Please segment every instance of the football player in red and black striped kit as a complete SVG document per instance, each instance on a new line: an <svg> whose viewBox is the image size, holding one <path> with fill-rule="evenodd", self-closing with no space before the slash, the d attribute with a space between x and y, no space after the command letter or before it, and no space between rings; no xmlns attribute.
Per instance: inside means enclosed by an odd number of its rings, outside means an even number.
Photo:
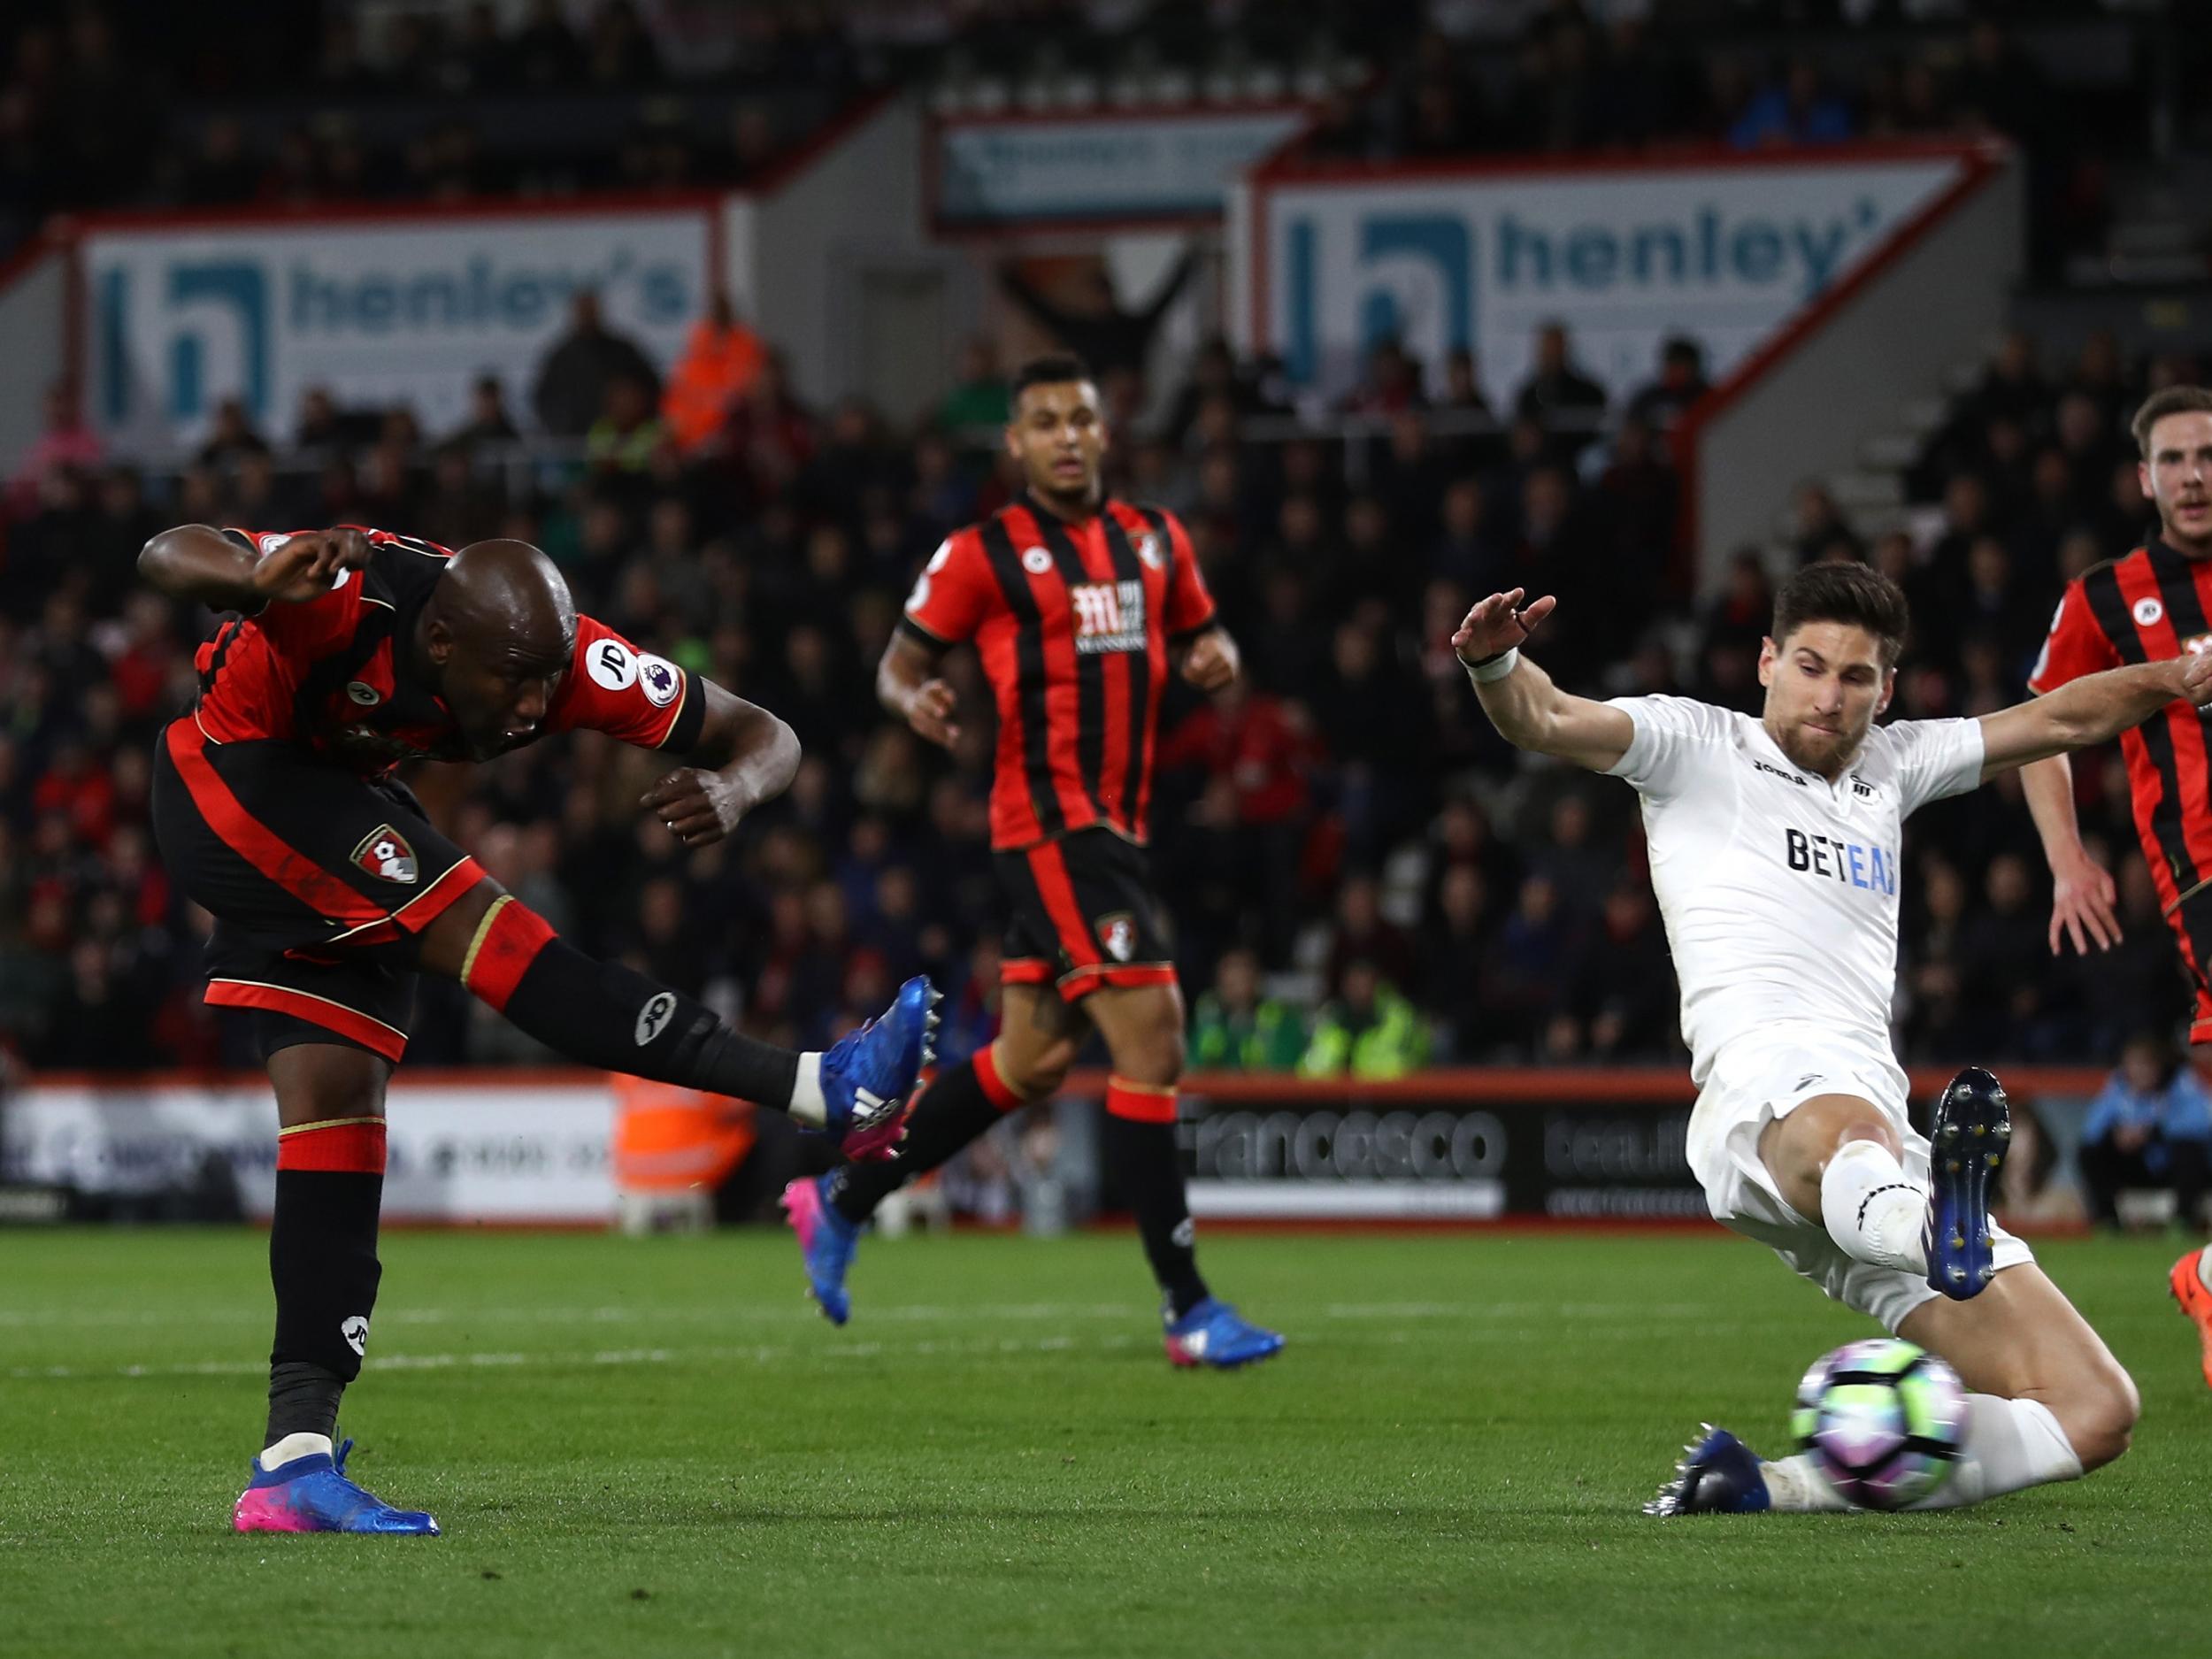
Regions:
<svg viewBox="0 0 2212 1659"><path fill-rule="evenodd" d="M2095 566L2068 585L2028 685L2039 695L2101 669L2212 650L2212 388L2176 385L2152 395L2132 420L2141 488L2159 514L2159 536L2123 557ZM2162 908L2196 991L2190 1042L2212 1045L2212 733L2204 712L2182 701L2121 735L2139 838ZM2050 944L2055 953L2064 935L2085 955L2092 942L2107 950L2119 935L2112 878L2088 857L2078 837L2070 762L2063 755L2024 769L2022 779L2055 883ZM2182 1256L2170 1271L2170 1290L2198 1329L2204 1379L2212 1386L2212 1255L2200 1248Z"/></svg>
<svg viewBox="0 0 2212 1659"><path fill-rule="evenodd" d="M388 1507L349 1480L333 1440L341 1394L359 1372L380 1271L375 1249L385 1158L385 1084L405 1051L417 972L456 979L526 1032L580 1064L751 1100L839 1137L849 1157L888 1156L900 1133L905 1098L928 1059L935 995L923 979L908 982L889 1014L822 1054L798 1055L746 1038L687 996L573 949L430 824L392 769L403 758L481 762L564 729L596 729L680 760L640 802L687 846L715 842L794 776L798 744L784 722L578 614L564 579L540 550L515 541L480 541L459 551L357 526L283 534L182 526L155 536L140 557L140 571L160 591L229 614L199 650L196 703L157 743L152 810L172 879L216 918L208 946L209 1001L250 1017L276 1094L280 1125L271 1262L277 1310L265 1448L233 1512L238 1531L435 1533L430 1516Z"/></svg>
<svg viewBox="0 0 2212 1659"><path fill-rule="evenodd" d="M1025 473L1025 493L998 514L946 540L918 578L878 675L879 698L925 739L949 747L958 737L954 695L937 668L949 649L972 641L993 689L999 726L991 814L994 856L1008 901L1000 1035L971 1059L938 1075L918 1098L897 1171L850 1164L785 1193L814 1296L835 1324L849 1315L845 1279L860 1229L881 1199L913 1176L936 1167L1010 1111L1052 1094L1094 1027L1112 1058L1104 1121L1107 1164L1131 1202L1163 1298L1167 1353L1177 1365L1236 1366L1274 1355L1283 1341L1211 1295L1199 1273L1176 1140L1176 1088L1183 1064L1184 1011L1162 909L1150 884L1144 849L1157 714L1170 671L1204 691L1230 684L1240 669L1235 643L1217 620L1183 526L1171 514L1105 497L1101 469L1109 438L1094 381L1079 358L1056 355L1028 363L1015 378L1006 446Z"/></svg>

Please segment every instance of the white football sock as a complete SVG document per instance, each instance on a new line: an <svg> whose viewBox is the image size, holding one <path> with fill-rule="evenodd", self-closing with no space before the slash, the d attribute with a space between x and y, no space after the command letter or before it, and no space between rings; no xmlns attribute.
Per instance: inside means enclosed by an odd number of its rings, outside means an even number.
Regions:
<svg viewBox="0 0 2212 1659"><path fill-rule="evenodd" d="M1761 1469L1769 1491L1772 1510L1776 1512L1824 1512L1846 1510L1851 1507L1829 1485L1809 1454L1801 1454L1773 1463L1762 1463Z"/></svg>
<svg viewBox="0 0 2212 1659"><path fill-rule="evenodd" d="M2207 1248L2198 1252L2197 1271L2200 1281L2208 1291L2212 1291L2212 1248Z"/></svg>
<svg viewBox="0 0 2212 1659"><path fill-rule="evenodd" d="M295 1432L281 1439L263 1451L258 1460L264 1471L273 1471L285 1463L298 1458L317 1454L330 1455L334 1451L334 1443L330 1436L309 1432Z"/></svg>
<svg viewBox="0 0 2212 1659"><path fill-rule="evenodd" d="M1821 1182L1822 1221L1833 1241L1855 1259L1923 1276L1928 1271L1923 1236L1928 1211L1928 1189L1909 1179L1896 1156L1878 1141L1863 1140L1848 1142L1830 1159Z"/></svg>
<svg viewBox="0 0 2212 1659"><path fill-rule="evenodd" d="M1960 1507L2035 1486L2079 1478L2083 1471L2072 1447L2050 1411L2039 1402L1970 1394L1967 1432L1962 1452L1944 1486L1912 1509L1938 1509ZM1761 1466L1774 1512L1830 1512L1851 1508L1829 1485L1809 1455L1802 1454Z"/></svg>
<svg viewBox="0 0 2212 1659"><path fill-rule="evenodd" d="M803 1052L800 1056L788 1110L791 1117L801 1123L818 1129L826 1125L826 1102L821 1087L820 1075L822 1055L818 1052Z"/></svg>
<svg viewBox="0 0 2212 1659"><path fill-rule="evenodd" d="M1958 1507L2039 1485L2079 1478L2084 1471L2070 1442L2049 1409L2038 1401L1974 1394L1968 1395L1968 1431L1960 1457L1943 1487L1913 1509L1937 1509Z"/></svg>

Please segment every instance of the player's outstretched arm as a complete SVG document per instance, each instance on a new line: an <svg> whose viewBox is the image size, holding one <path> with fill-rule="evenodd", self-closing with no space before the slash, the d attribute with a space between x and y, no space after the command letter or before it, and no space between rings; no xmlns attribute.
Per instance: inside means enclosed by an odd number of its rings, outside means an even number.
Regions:
<svg viewBox="0 0 2212 1659"><path fill-rule="evenodd" d="M2177 700L2200 707L2212 702L2212 656L2200 656L2131 665L2083 676L2042 696L1980 717L1984 746L1983 782L2004 772L2106 741L2148 719Z"/></svg>
<svg viewBox="0 0 2212 1659"><path fill-rule="evenodd" d="M365 567L373 551L365 534L357 528L337 528L291 535L265 552L247 549L211 526L188 523L152 536L139 555L138 572L150 585L170 597L203 603L211 610L256 612L271 602L304 603L325 595L342 571Z"/></svg>
<svg viewBox="0 0 2212 1659"><path fill-rule="evenodd" d="M701 847L720 841L754 808L782 794L795 778L802 754L799 742L790 726L772 713L703 679L697 681L706 698L699 737L689 757L695 764L665 774L645 794L641 803L656 813L687 846Z"/></svg>
<svg viewBox="0 0 2212 1659"><path fill-rule="evenodd" d="M1555 607L1555 598L1546 596L1524 603L1525 589L1517 588L1481 600L1471 609L1453 638L1454 649L1467 669L1485 712L1502 734L1517 748L1556 757L1594 771L1606 772L1619 763L1634 738L1634 723L1621 709L1562 692L1540 667L1518 655L1520 647Z"/></svg>

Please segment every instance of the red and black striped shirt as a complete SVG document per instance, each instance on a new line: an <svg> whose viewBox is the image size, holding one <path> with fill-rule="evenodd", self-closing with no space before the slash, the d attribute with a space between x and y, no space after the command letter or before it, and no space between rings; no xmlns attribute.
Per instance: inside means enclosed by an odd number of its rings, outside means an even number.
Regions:
<svg viewBox="0 0 2212 1659"><path fill-rule="evenodd" d="M2031 690L2042 695L2084 675L2130 664L2171 659L2212 648L2212 559L2192 559L2156 540L2124 557L2094 567L2068 585L2028 683ZM2185 701L2176 701L2142 725L2121 733L2139 836L2164 908L2170 909L2212 878L2212 751L2204 715Z"/></svg>
<svg viewBox="0 0 2212 1659"><path fill-rule="evenodd" d="M992 805L992 844L1001 849L1026 847L1082 828L1102 825L1141 844L1145 840L1158 710L1168 669L1168 648L1212 625L1215 612L1182 525L1170 513L1109 499L1095 516L1072 524L1020 502L946 540L928 563L907 603L903 626L934 649L972 639L994 692L1000 723Z"/></svg>

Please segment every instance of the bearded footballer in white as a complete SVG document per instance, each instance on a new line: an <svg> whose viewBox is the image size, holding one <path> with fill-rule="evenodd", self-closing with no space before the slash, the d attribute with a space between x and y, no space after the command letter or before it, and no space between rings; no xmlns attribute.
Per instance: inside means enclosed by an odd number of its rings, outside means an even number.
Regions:
<svg viewBox="0 0 2212 1659"><path fill-rule="evenodd" d="M1917 808L2042 758L2104 741L2177 700L2212 703L2212 655L2085 676L2048 695L1977 718L1873 724L1893 698L1908 609L1896 584L1862 565L1811 566L1783 588L1760 660L1761 718L1669 695L1596 702L1564 693L1518 650L1555 604L1517 589L1476 603L1453 640L1488 718L1514 745L1624 779L1640 795L1655 887L1682 991L1682 1027L1700 1092L1687 1150L1716 1219L1766 1244L1830 1295L1951 1362L1972 1394L1962 1459L1928 1506L1948 1507L2082 1473L2122 1454L2139 1413L2134 1386L2104 1344L2015 1240L1988 1218L1987 1192L2010 1133L2002 1090L1987 1072L1970 1067L1944 1092L1933 1128L1940 1156L1909 1124L1907 1077L1892 1054L1887 1023L1896 967L1901 821ZM1651 1511L1846 1509L1804 1455L1764 1464L1725 1431L1711 1431Z"/></svg>

